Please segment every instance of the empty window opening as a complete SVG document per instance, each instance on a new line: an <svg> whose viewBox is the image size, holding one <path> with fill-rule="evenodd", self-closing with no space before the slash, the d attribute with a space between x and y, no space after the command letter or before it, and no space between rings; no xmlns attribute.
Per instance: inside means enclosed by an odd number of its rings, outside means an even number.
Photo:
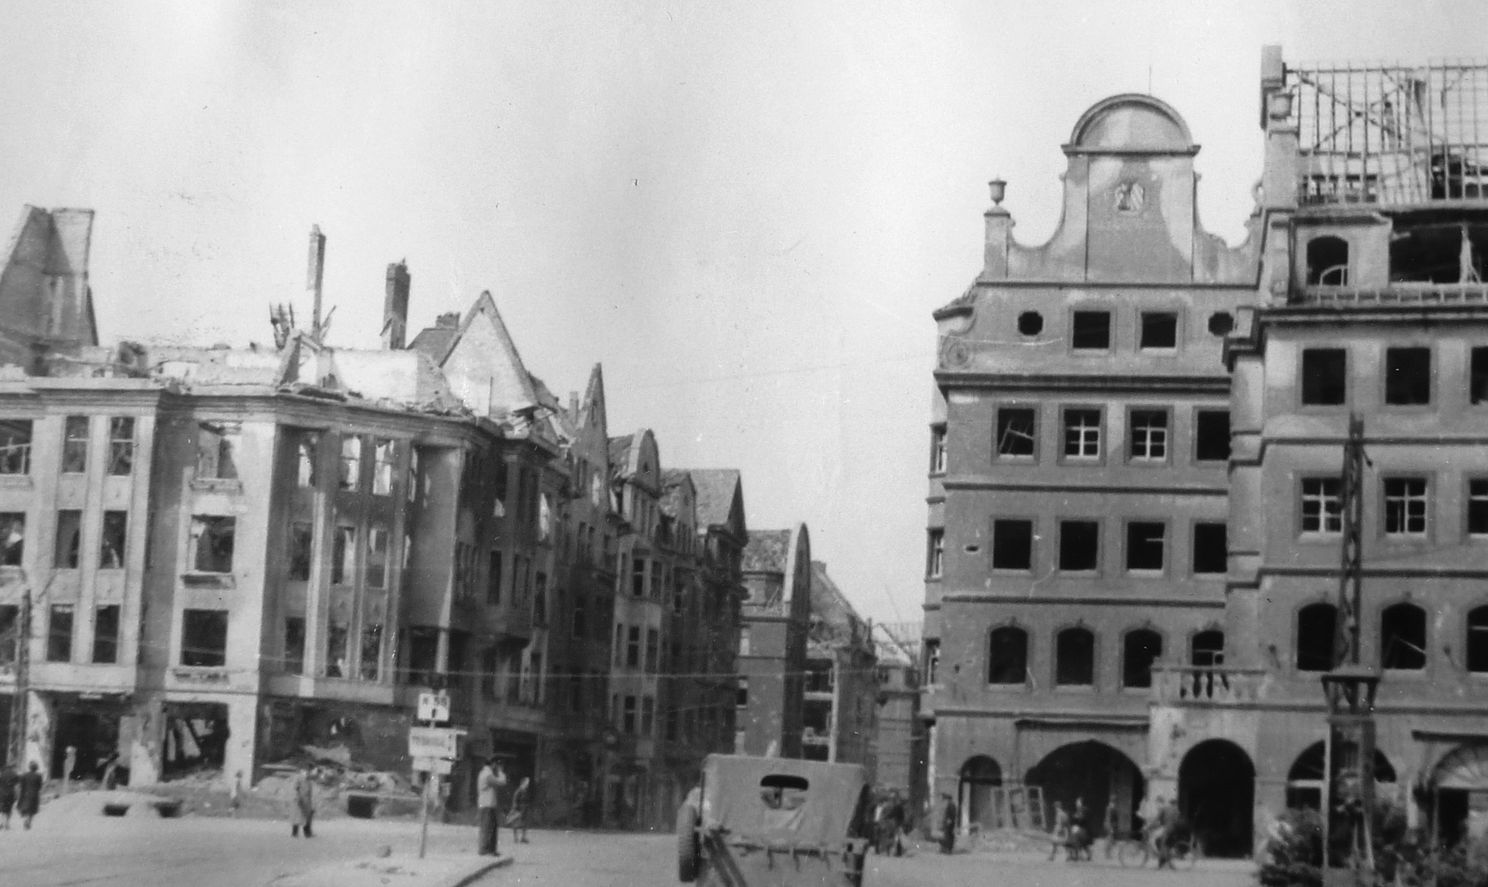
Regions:
<svg viewBox="0 0 1488 887"><path fill-rule="evenodd" d="M1230 416L1228 410L1199 410L1196 414L1196 447L1195 458L1199 461L1227 461L1230 455Z"/></svg>
<svg viewBox="0 0 1488 887"><path fill-rule="evenodd" d="M1307 405L1339 405L1346 402L1346 353L1345 349L1304 349L1302 357L1302 404Z"/></svg>
<svg viewBox="0 0 1488 887"><path fill-rule="evenodd" d="M1488 403L1488 347L1476 347L1471 349L1470 376L1470 402L1474 404L1481 404Z"/></svg>
<svg viewBox="0 0 1488 887"><path fill-rule="evenodd" d="M131 417L115 417L110 419L108 475L129 475L132 471L135 448L135 420Z"/></svg>
<svg viewBox="0 0 1488 887"><path fill-rule="evenodd" d="M231 573L235 538L235 518L229 516L197 515L192 518L191 533L194 543L194 553L193 564L195 571L211 573Z"/></svg>
<svg viewBox="0 0 1488 887"><path fill-rule="evenodd" d="M1177 344L1178 314L1170 312L1143 312L1141 316L1140 338L1139 347L1143 349L1175 349Z"/></svg>
<svg viewBox="0 0 1488 887"><path fill-rule="evenodd" d="M350 631L347 624L333 620L328 626L327 639L327 648L323 671L326 677L344 678L350 676L349 668L350 654Z"/></svg>
<svg viewBox="0 0 1488 887"><path fill-rule="evenodd" d="M1064 410L1064 455L1068 458L1094 459L1100 457L1101 415L1099 409L1081 408L1072 408Z"/></svg>
<svg viewBox="0 0 1488 887"><path fill-rule="evenodd" d="M947 467L946 438L946 424L935 424L932 429L930 472L934 474L944 473Z"/></svg>
<svg viewBox="0 0 1488 887"><path fill-rule="evenodd" d="M0 475L22 475L29 474L29 459L31 450L32 430L32 420L0 419Z"/></svg>
<svg viewBox="0 0 1488 887"><path fill-rule="evenodd" d="M357 528L352 526L339 525L334 528L331 573L331 583L336 584L350 584L354 582Z"/></svg>
<svg viewBox="0 0 1488 887"><path fill-rule="evenodd" d="M1215 336L1225 336L1234 329L1234 316L1228 312L1214 312L1208 319L1207 327L1210 333Z"/></svg>
<svg viewBox="0 0 1488 887"><path fill-rule="evenodd" d="M396 457L396 447L394 441L383 439L376 439L373 446L374 457L373 493L377 495L391 495Z"/></svg>
<svg viewBox="0 0 1488 887"><path fill-rule="evenodd" d="M1098 521L1072 520L1061 522L1059 530L1059 570L1064 571L1095 571L1098 567L1099 545L1099 525Z"/></svg>
<svg viewBox="0 0 1488 887"><path fill-rule="evenodd" d="M361 449L362 443L361 438L354 435L349 435L342 438L338 478L339 488L343 490L355 490L360 488L360 481Z"/></svg>
<svg viewBox="0 0 1488 887"><path fill-rule="evenodd" d="M935 685L938 681L938 669L940 658L940 643L938 639L930 639L925 641L924 646L925 671L928 684ZM748 655L748 648L745 629L740 629L741 638L740 651L741 655Z"/></svg>
<svg viewBox="0 0 1488 887"><path fill-rule="evenodd" d="M387 584L387 570L390 534L386 526L375 524L368 528L367 562L365 571L366 585L371 588L384 588Z"/></svg>
<svg viewBox="0 0 1488 887"><path fill-rule="evenodd" d="M1469 611L1466 622L1466 664L1469 672L1478 673L1488 673L1488 606L1482 606ZM1 630L4 623L0 623Z"/></svg>
<svg viewBox="0 0 1488 887"><path fill-rule="evenodd" d="M293 581L305 581L309 579L312 559L313 533L313 524L305 521L294 521L289 525L289 539L288 578Z"/></svg>
<svg viewBox="0 0 1488 887"><path fill-rule="evenodd" d="M1341 481L1336 478L1304 478L1300 485L1300 517L1302 533L1323 534L1333 534L1341 532Z"/></svg>
<svg viewBox="0 0 1488 887"><path fill-rule="evenodd" d="M1306 248L1307 284L1311 286L1343 286L1348 284L1349 243L1341 238L1333 236L1321 236L1309 241Z"/></svg>
<svg viewBox="0 0 1488 887"><path fill-rule="evenodd" d="M89 437L89 416L67 416L65 423L62 469L63 473L85 473L87 469L87 460Z"/></svg>
<svg viewBox="0 0 1488 887"><path fill-rule="evenodd" d="M47 661L56 662L69 662L72 657L72 644L74 620L74 606L70 604L54 604L49 607L49 618L46 655Z"/></svg>
<svg viewBox="0 0 1488 887"><path fill-rule="evenodd" d="M1025 336L1036 336L1043 330L1043 319L1040 313L1035 311L1025 311L1018 316L1017 323L1018 332Z"/></svg>
<svg viewBox="0 0 1488 887"><path fill-rule="evenodd" d="M1389 247L1391 281L1444 284L1477 283L1484 281L1484 255L1488 248L1488 224L1469 224L1457 219L1438 218L1422 217L1414 221L1395 217Z"/></svg>
<svg viewBox="0 0 1488 887"><path fill-rule="evenodd" d="M1336 607L1327 603L1314 603L1300 609L1297 618L1296 655L1296 667L1299 671L1316 672L1328 671L1333 668L1334 643L1336 628Z"/></svg>
<svg viewBox="0 0 1488 887"><path fill-rule="evenodd" d="M1431 403L1431 353L1429 348L1422 347L1386 348L1385 400L1388 405L1423 405Z"/></svg>
<svg viewBox="0 0 1488 887"><path fill-rule="evenodd" d="M1163 638L1157 631L1149 629L1137 629L1126 634L1123 641L1122 672L1122 686L1129 688L1146 688L1152 685L1152 668L1161 659L1163 648Z"/></svg>
<svg viewBox="0 0 1488 887"><path fill-rule="evenodd" d="M997 421L997 452L999 456L1023 456L1032 457L1035 453L1035 413L1032 408L1004 407L998 410Z"/></svg>
<svg viewBox="0 0 1488 887"><path fill-rule="evenodd" d="M60 510L58 514L58 522L54 556L54 567L64 569L76 569L80 564L81 510Z"/></svg>
<svg viewBox="0 0 1488 887"><path fill-rule="evenodd" d="M1190 664L1196 667L1215 667L1223 665L1225 636L1222 630L1210 629L1195 633L1190 640Z"/></svg>
<svg viewBox="0 0 1488 887"><path fill-rule="evenodd" d="M1056 669L1055 684L1063 686L1091 686L1094 682L1094 634L1086 628L1070 628L1059 632L1056 641Z"/></svg>
<svg viewBox="0 0 1488 887"><path fill-rule="evenodd" d="M1192 552L1193 573L1197 575L1224 574L1227 570L1227 528L1224 522L1201 522L1195 524L1193 529Z"/></svg>
<svg viewBox="0 0 1488 887"><path fill-rule="evenodd" d="M118 652L120 621L120 605L115 604L95 607L94 633L92 655L92 663L109 664L118 662Z"/></svg>
<svg viewBox="0 0 1488 887"><path fill-rule="evenodd" d="M632 668L639 668L641 661L641 635L639 626L629 626L626 634L625 665Z"/></svg>
<svg viewBox="0 0 1488 887"><path fill-rule="evenodd" d="M1426 664L1426 614L1422 608L1408 603L1399 603L1382 610L1380 628L1380 653L1382 666L1387 669L1416 670L1424 669Z"/></svg>
<svg viewBox="0 0 1488 887"><path fill-rule="evenodd" d="M1149 522L1135 521L1127 524L1127 569L1133 571L1161 571L1164 567L1164 557L1166 524L1161 522Z"/></svg>
<svg viewBox="0 0 1488 887"><path fill-rule="evenodd" d="M237 457L240 446L238 426L214 422L200 422L198 430L196 478L229 480L238 478Z"/></svg>
<svg viewBox="0 0 1488 887"><path fill-rule="evenodd" d="M380 623L370 623L363 626L360 649L359 672L360 679L376 681L379 677L381 661L383 628Z"/></svg>
<svg viewBox="0 0 1488 887"><path fill-rule="evenodd" d="M1028 656L1028 637L1026 631L1016 626L1003 626L992 630L989 640L988 679L989 684L1025 684ZM934 652L938 661L938 641Z"/></svg>
<svg viewBox="0 0 1488 887"><path fill-rule="evenodd" d="M182 635L181 662L182 666L211 667L221 667L225 665L228 630L228 611L219 609L184 609L182 619Z"/></svg>
<svg viewBox="0 0 1488 887"><path fill-rule="evenodd" d="M1130 459L1134 461L1159 462L1166 460L1168 451L1168 413L1164 410L1141 409L1132 411L1130 419Z"/></svg>
<svg viewBox="0 0 1488 887"><path fill-rule="evenodd" d="M318 459L319 434L312 432L301 432L296 436L295 443L296 472L297 484L301 487L313 487L317 485L318 479L317 463Z"/></svg>
<svg viewBox="0 0 1488 887"><path fill-rule="evenodd" d="M0 516L0 566L9 566L18 567L23 566L24 550L26 530L26 514L22 512L2 512Z"/></svg>
<svg viewBox="0 0 1488 887"><path fill-rule="evenodd" d="M283 635L284 643L284 671L293 674L303 674L305 669L306 625L304 616L290 616L285 618Z"/></svg>
<svg viewBox="0 0 1488 887"><path fill-rule="evenodd" d="M19 619L19 607L15 605L0 605L0 665L14 665L17 657L17 642L20 636Z"/></svg>
<svg viewBox="0 0 1488 887"><path fill-rule="evenodd" d="M125 565L125 557L128 526L128 514L124 511L109 510L103 513L103 517L100 544L99 569L122 569Z"/></svg>
<svg viewBox="0 0 1488 887"><path fill-rule="evenodd" d="M941 577L944 564L944 530L940 528L928 530L927 555L927 565L926 572L928 577L932 578Z"/></svg>
<svg viewBox="0 0 1488 887"><path fill-rule="evenodd" d="M1467 530L1470 535L1479 536L1488 536L1488 479L1473 479L1468 482ZM0 526L3 526L3 516L0 516Z"/></svg>
<svg viewBox="0 0 1488 887"><path fill-rule="evenodd" d="M1072 348L1080 350L1106 350L1110 348L1111 314L1107 311L1074 311L1072 323Z"/></svg>
<svg viewBox="0 0 1488 887"><path fill-rule="evenodd" d="M1425 536L1427 529L1427 481L1423 478L1386 478L1384 482L1385 514L1385 531L1386 535L1409 536Z"/></svg>
<svg viewBox="0 0 1488 887"><path fill-rule="evenodd" d="M1032 561L1033 523L1027 520L998 519L994 521L992 565L994 569L1027 571L1031 569Z"/></svg>

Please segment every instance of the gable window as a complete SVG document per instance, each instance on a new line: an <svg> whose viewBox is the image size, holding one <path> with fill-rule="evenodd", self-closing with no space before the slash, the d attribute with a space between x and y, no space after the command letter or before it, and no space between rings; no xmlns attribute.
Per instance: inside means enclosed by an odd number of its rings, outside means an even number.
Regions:
<svg viewBox="0 0 1488 887"><path fill-rule="evenodd" d="M1157 462L1165 461L1167 457L1169 428L1167 411L1158 409L1137 409L1130 413L1130 459L1134 461Z"/></svg>
<svg viewBox="0 0 1488 887"><path fill-rule="evenodd" d="M1488 606L1481 606L1469 611L1466 622L1466 664L1468 672L1479 673L1488 673Z"/></svg>
<svg viewBox="0 0 1488 887"><path fill-rule="evenodd" d="M1300 483L1300 510L1301 532L1308 534L1335 534L1341 532L1341 481L1337 478L1304 478Z"/></svg>
<svg viewBox="0 0 1488 887"><path fill-rule="evenodd" d="M52 604L49 608L49 618L46 657L49 662L71 662L74 618L74 606L70 604Z"/></svg>
<svg viewBox="0 0 1488 887"><path fill-rule="evenodd" d="M339 488L343 490L355 490L360 488L360 479L361 451L362 443L361 438L354 435L347 435L342 438L338 480Z"/></svg>
<svg viewBox="0 0 1488 887"><path fill-rule="evenodd" d="M1329 671L1333 666L1333 652L1336 627L1336 608L1330 603L1314 603L1300 609L1297 616L1296 667L1299 671L1318 672Z"/></svg>
<svg viewBox="0 0 1488 887"><path fill-rule="evenodd" d="M1028 639L1026 630L1015 626L1002 626L991 631L989 639L988 683L1002 685L1020 685L1025 683L1028 657ZM932 670L938 662L938 641L934 649L927 648ZM933 673L929 683L936 683Z"/></svg>
<svg viewBox="0 0 1488 887"><path fill-rule="evenodd" d="M1431 399L1431 350L1423 347L1386 348L1385 403L1393 405L1428 405Z"/></svg>
<svg viewBox="0 0 1488 887"><path fill-rule="evenodd" d="M940 474L946 472L946 424L934 424L931 429L931 447L930 470L931 474Z"/></svg>
<svg viewBox="0 0 1488 887"><path fill-rule="evenodd" d="M117 663L120 622L120 605L113 604L95 607L94 633L92 655L92 662L98 664Z"/></svg>
<svg viewBox="0 0 1488 887"><path fill-rule="evenodd" d="M1230 416L1228 410L1199 410L1196 414L1196 432L1195 457L1197 461L1227 461L1230 455Z"/></svg>
<svg viewBox="0 0 1488 887"><path fill-rule="evenodd" d="M1060 631L1056 639L1056 669L1055 684L1063 686L1091 686L1094 682L1094 634L1087 629L1076 627Z"/></svg>
<svg viewBox="0 0 1488 887"><path fill-rule="evenodd" d="M1425 610L1411 603L1399 603L1386 608L1381 612L1380 633L1380 655L1382 666L1386 669L1409 670L1421 670L1425 668L1427 643Z"/></svg>
<svg viewBox="0 0 1488 887"><path fill-rule="evenodd" d="M1345 349L1323 348L1304 349L1302 356L1301 400L1303 405L1340 405L1346 402L1346 376L1347 368L1346 353Z"/></svg>
<svg viewBox="0 0 1488 887"><path fill-rule="evenodd" d="M229 516L207 515L195 515L192 520L191 535L194 541L194 552L193 563L195 572L231 573L235 538L235 518Z"/></svg>
<svg viewBox="0 0 1488 887"><path fill-rule="evenodd" d="M993 522L993 542L992 563L993 569L1026 571L1032 568L1033 523L1028 520L998 519Z"/></svg>
<svg viewBox="0 0 1488 887"><path fill-rule="evenodd" d="M942 574L944 559L944 531L941 527L928 530L927 557L927 578L939 578Z"/></svg>
<svg viewBox="0 0 1488 887"><path fill-rule="evenodd" d="M1152 684L1152 669L1162 656L1163 639L1161 634L1152 629L1137 629L1127 633L1123 640L1122 665L1122 686L1128 688L1149 688Z"/></svg>
<svg viewBox="0 0 1488 887"><path fill-rule="evenodd" d="M1035 411L1031 408L1023 407L1000 407L997 413L996 454L1005 457L1031 457L1035 455L1036 443Z"/></svg>
<svg viewBox="0 0 1488 887"><path fill-rule="evenodd" d="M1345 286L1348 282L1349 244L1341 238L1333 236L1321 236L1309 240L1306 247L1306 281L1309 286Z"/></svg>
<svg viewBox="0 0 1488 887"><path fill-rule="evenodd" d="M1063 411L1064 427L1064 457L1071 459L1098 459L1101 454L1101 414L1099 409L1089 408L1067 408Z"/></svg>
<svg viewBox="0 0 1488 887"><path fill-rule="evenodd" d="M228 629L228 611L223 609L184 609L182 615L182 630L181 665L200 667L221 667L225 665Z"/></svg>
<svg viewBox="0 0 1488 887"><path fill-rule="evenodd" d="M1190 640L1190 664L1196 667L1217 667L1223 665L1225 636L1223 630L1209 629L1194 634Z"/></svg>
<svg viewBox="0 0 1488 887"><path fill-rule="evenodd" d="M1178 314L1171 312L1142 312L1139 346L1142 349L1175 349L1177 342Z"/></svg>
<svg viewBox="0 0 1488 887"><path fill-rule="evenodd" d="M67 416L65 422L62 473L85 473L87 469L90 419L86 416Z"/></svg>
<svg viewBox="0 0 1488 887"><path fill-rule="evenodd" d="M1128 571L1160 571L1164 569L1166 524L1162 522L1142 521L1133 521L1127 524L1127 554L1126 563Z"/></svg>
<svg viewBox="0 0 1488 887"><path fill-rule="evenodd" d="M1195 575L1225 574L1227 570L1227 531L1226 524L1222 522L1199 522L1193 526L1192 553L1192 570Z"/></svg>
<svg viewBox="0 0 1488 887"><path fill-rule="evenodd" d="M22 512L2 512L0 516L0 566L8 566L19 567L23 565L24 549L26 530L26 514Z"/></svg>
<svg viewBox="0 0 1488 887"><path fill-rule="evenodd" d="M1385 508L1385 534L1392 536L1425 536L1427 529L1427 516L1428 496L1427 481L1423 478L1387 478L1383 481Z"/></svg>
<svg viewBox="0 0 1488 887"><path fill-rule="evenodd" d="M1470 364L1469 395L1471 403L1476 405L1488 403L1488 347L1475 347L1471 349Z"/></svg>
<svg viewBox="0 0 1488 887"><path fill-rule="evenodd" d="M1100 526L1097 521L1090 520L1066 520L1059 523L1059 569L1066 572L1093 571L1098 568Z"/></svg>
<svg viewBox="0 0 1488 887"><path fill-rule="evenodd" d="M0 475L28 475L32 436L32 420L0 419Z"/></svg>
<svg viewBox="0 0 1488 887"><path fill-rule="evenodd" d="M58 514L58 521L54 555L54 567L65 569L76 569L80 564L81 510L60 510Z"/></svg>
<svg viewBox="0 0 1488 887"><path fill-rule="evenodd" d="M1109 311L1074 311L1072 321L1072 348L1079 350L1106 350L1110 348L1111 315Z"/></svg>
<svg viewBox="0 0 1488 887"><path fill-rule="evenodd" d="M196 477L202 479L238 479L236 457L240 444L240 437L235 427L221 423L201 422L198 427Z"/></svg>
<svg viewBox="0 0 1488 887"><path fill-rule="evenodd" d="M135 449L135 420L131 417L115 417L110 419L108 475L129 475L132 471Z"/></svg>
<svg viewBox="0 0 1488 887"><path fill-rule="evenodd" d="M128 514L124 511L109 510L104 512L101 532L99 564L99 569L122 569L125 565L125 556L128 522Z"/></svg>

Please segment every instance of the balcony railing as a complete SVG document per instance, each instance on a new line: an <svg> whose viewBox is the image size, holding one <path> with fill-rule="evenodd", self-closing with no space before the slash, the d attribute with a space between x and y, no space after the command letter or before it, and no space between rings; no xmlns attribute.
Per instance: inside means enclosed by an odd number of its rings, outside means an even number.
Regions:
<svg viewBox="0 0 1488 887"><path fill-rule="evenodd" d="M1336 307L1355 307L1405 305L1414 306L1431 305L1488 304L1488 284L1476 283L1423 283L1401 282L1384 287L1311 286L1297 290L1292 297L1293 304L1299 304Z"/></svg>
<svg viewBox="0 0 1488 887"><path fill-rule="evenodd" d="M1230 705L1252 703L1260 699L1265 670L1260 668L1236 668L1221 666L1158 666L1153 668L1152 701L1167 705L1202 704Z"/></svg>

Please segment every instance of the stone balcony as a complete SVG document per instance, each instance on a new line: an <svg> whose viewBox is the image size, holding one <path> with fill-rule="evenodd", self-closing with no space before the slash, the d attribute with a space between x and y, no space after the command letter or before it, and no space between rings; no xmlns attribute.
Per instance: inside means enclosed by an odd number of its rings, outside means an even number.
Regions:
<svg viewBox="0 0 1488 887"><path fill-rule="evenodd" d="M1398 282L1384 287L1326 286L1311 286L1299 288L1292 295L1291 304L1325 307L1352 308L1370 307L1488 305L1488 283L1432 283Z"/></svg>
<svg viewBox="0 0 1488 887"><path fill-rule="evenodd" d="M1161 665L1153 667L1153 680L1150 699L1155 704L1169 706L1206 705L1246 705L1253 704L1263 698L1266 674L1264 668L1240 668L1220 666L1186 666Z"/></svg>

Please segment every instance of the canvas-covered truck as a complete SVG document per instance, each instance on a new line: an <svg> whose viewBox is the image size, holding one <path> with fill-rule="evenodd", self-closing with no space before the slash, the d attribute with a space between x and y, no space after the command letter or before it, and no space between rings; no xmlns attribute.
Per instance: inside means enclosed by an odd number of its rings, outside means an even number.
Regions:
<svg viewBox="0 0 1488 887"><path fill-rule="evenodd" d="M790 759L711 754L703 761L700 785L691 790L677 813L678 879L706 887L862 887L865 854L871 841L871 795L862 766Z"/></svg>

